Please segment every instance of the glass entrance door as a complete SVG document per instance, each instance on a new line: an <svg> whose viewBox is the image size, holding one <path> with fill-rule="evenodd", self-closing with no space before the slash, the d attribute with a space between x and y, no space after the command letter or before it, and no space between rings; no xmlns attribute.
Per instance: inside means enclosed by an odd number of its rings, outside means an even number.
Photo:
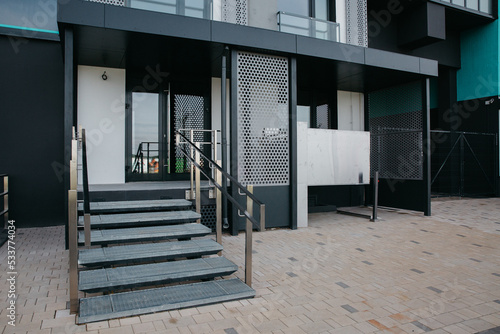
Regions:
<svg viewBox="0 0 500 334"><path fill-rule="evenodd" d="M185 84L171 82L164 85L155 92L130 92L130 110L128 116L127 142L126 181L159 181L188 180L190 173L190 165L188 161L176 145L176 131L179 131L188 137L191 129L197 130L210 129L211 125L210 106L210 86L193 83ZM195 132L193 142L203 142L210 141L209 133ZM209 146L201 148L210 152Z"/></svg>
<svg viewBox="0 0 500 334"><path fill-rule="evenodd" d="M162 180L160 165L162 161L162 156L160 139L162 136L160 130L160 117L161 113L160 102L160 93L155 93L132 92L132 99L131 126L131 156L129 157L131 165L131 173L128 179L131 181L147 181Z"/></svg>

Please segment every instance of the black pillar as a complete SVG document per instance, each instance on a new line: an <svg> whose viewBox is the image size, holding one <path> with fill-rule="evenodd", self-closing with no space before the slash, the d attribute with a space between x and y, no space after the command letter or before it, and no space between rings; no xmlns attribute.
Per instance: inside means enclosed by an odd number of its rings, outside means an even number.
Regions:
<svg viewBox="0 0 500 334"><path fill-rule="evenodd" d="M290 162L289 166L290 172L290 212L290 216L291 220L290 225L290 229L297 229L298 221L297 208L297 199L298 177L297 164L298 166L297 157L297 84L297 63L296 58L290 58L289 70L290 74L289 89L289 122L290 132L289 136L290 144Z"/></svg>
<svg viewBox="0 0 500 334"><path fill-rule="evenodd" d="M66 221L65 225L66 231L65 235L66 245L66 249L68 249L68 192L70 188L70 176L68 172L71 158L71 151L72 131L74 123L75 101L75 80L74 71L75 67L74 58L74 39L73 30L67 27L64 31L64 149L64 161L65 171L64 175L65 221Z"/></svg>
<svg viewBox="0 0 500 334"><path fill-rule="evenodd" d="M430 81L428 77L422 81L422 102L423 124L422 132L423 148L423 186L424 216L431 216L431 154L432 146L430 134Z"/></svg>
<svg viewBox="0 0 500 334"><path fill-rule="evenodd" d="M230 151L231 149L230 173L234 178L238 179L238 140L237 117L237 51L233 49L230 54L231 54L230 64L231 68L231 76L230 81L231 85L230 94ZM239 230L239 223L240 221L237 210L233 210L232 214L231 235L237 235ZM232 197L236 199L242 197L238 195L238 187L232 187Z"/></svg>

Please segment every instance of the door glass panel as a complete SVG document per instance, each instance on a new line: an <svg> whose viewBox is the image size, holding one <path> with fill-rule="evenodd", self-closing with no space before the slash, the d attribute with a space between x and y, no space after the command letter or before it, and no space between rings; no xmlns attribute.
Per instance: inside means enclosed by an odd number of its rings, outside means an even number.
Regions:
<svg viewBox="0 0 500 334"><path fill-rule="evenodd" d="M309 0L278 0L278 11L283 11L283 12L295 14L309 17Z"/></svg>
<svg viewBox="0 0 500 334"><path fill-rule="evenodd" d="M156 93L132 93L132 100L133 104L132 109L132 169L133 173L144 174L159 174L159 125L158 121L159 117L159 95Z"/></svg>
<svg viewBox="0 0 500 334"><path fill-rule="evenodd" d="M314 17L318 19L324 20L328 20L328 0L315 0L315 10Z"/></svg>

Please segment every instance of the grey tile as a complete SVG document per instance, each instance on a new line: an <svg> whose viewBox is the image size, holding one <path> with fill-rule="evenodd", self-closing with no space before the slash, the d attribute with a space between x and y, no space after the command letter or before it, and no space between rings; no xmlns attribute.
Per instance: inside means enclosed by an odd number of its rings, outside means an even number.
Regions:
<svg viewBox="0 0 500 334"><path fill-rule="evenodd" d="M368 261L361 261L364 263L368 265L372 265L374 264Z"/></svg>
<svg viewBox="0 0 500 334"><path fill-rule="evenodd" d="M426 326L418 321L413 321L412 324L417 327L425 331L426 332L428 332L432 330L432 329Z"/></svg>
<svg viewBox="0 0 500 334"><path fill-rule="evenodd" d="M299 276L294 273L292 272L287 272L287 275L291 277L296 277Z"/></svg>
<svg viewBox="0 0 500 334"><path fill-rule="evenodd" d="M340 306L351 313L355 313L359 311L358 310L349 305L345 304L347 305L345 305Z"/></svg>
<svg viewBox="0 0 500 334"><path fill-rule="evenodd" d="M443 291L437 288L430 286L426 288L430 290L431 290L437 293L442 293Z"/></svg>
<svg viewBox="0 0 500 334"><path fill-rule="evenodd" d="M349 288L349 285L346 284L342 282L336 282L336 284L343 288Z"/></svg>
<svg viewBox="0 0 500 334"><path fill-rule="evenodd" d="M227 334L238 334L238 332L233 328L227 328L229 329L225 329L224 332Z"/></svg>
<svg viewBox="0 0 500 334"><path fill-rule="evenodd" d="M419 274L423 274L424 272L417 269L410 269L410 270Z"/></svg>

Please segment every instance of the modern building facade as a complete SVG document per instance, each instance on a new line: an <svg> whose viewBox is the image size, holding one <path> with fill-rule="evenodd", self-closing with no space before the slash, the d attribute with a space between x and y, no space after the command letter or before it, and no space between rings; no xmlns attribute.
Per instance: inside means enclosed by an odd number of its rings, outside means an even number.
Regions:
<svg viewBox="0 0 500 334"><path fill-rule="evenodd" d="M221 159L224 167L244 185L255 185L255 195L266 204L267 227L306 227L308 208L352 206L371 202L370 180L376 171L380 172L380 205L421 211L430 216L431 183L435 191L452 193L446 182L456 186L455 176L447 181L438 175L486 174L493 185L489 195L498 194L498 143L476 155L482 168L455 171L461 156L447 153L443 133L450 141L463 135L456 131L481 132L498 138L499 50L496 0L456 2L437 1L297 0L173 0L169 1L123 0L16 0L2 1L0 16L0 102L0 141L6 144L0 172L10 174L10 215L22 226L64 224L72 127L81 125L87 130L89 157L89 180L91 184L123 184L133 182L167 182L188 179L188 169L175 144L175 133L184 129L222 129ZM236 233L245 222L230 210L230 231ZM470 118L456 108L472 101L479 106ZM431 165L431 156L442 162ZM476 54L480 49L482 60L478 63Z"/></svg>

